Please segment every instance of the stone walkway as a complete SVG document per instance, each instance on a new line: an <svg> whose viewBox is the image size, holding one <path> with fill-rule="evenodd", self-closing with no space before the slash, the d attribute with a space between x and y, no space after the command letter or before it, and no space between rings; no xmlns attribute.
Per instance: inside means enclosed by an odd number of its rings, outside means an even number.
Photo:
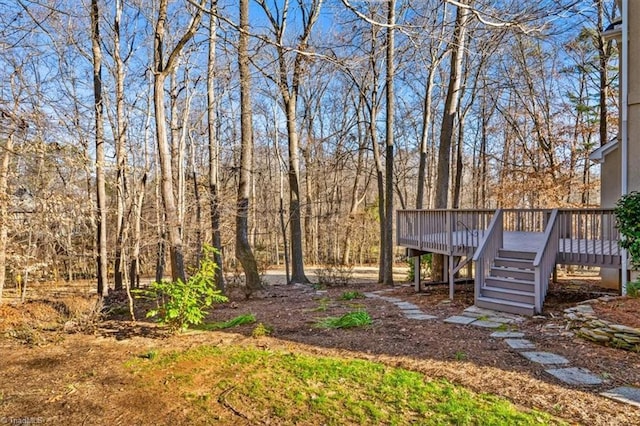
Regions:
<svg viewBox="0 0 640 426"><path fill-rule="evenodd" d="M460 325L469 325L496 330L491 333L491 337L504 340L505 344L530 361L544 366L546 372L566 384L576 386L588 386L599 385L603 383L602 379L587 369L576 367L571 367L568 359L553 353L541 351L536 351L536 345L525 337L524 333L517 331L517 325L526 320L521 316L498 312L471 306L463 311L461 315L452 316L442 320L446 323ZM437 319L438 317L424 312L415 304L407 302L395 297L384 296L383 293L390 290L382 290L378 291L365 293L366 297L378 299L391 303L398 307L406 318L414 320L428 320ZM630 387L620 387L600 393L603 396L624 403L640 407L640 388Z"/></svg>
<svg viewBox="0 0 640 426"><path fill-rule="evenodd" d="M378 290L380 291L370 292L364 293L366 297L379 299L393 304L397 306L403 313L403 315L409 319L416 320L426 320L437 319L437 316L427 314L420 310L418 306L412 303L404 301L398 298L385 296L380 294L389 290Z"/></svg>

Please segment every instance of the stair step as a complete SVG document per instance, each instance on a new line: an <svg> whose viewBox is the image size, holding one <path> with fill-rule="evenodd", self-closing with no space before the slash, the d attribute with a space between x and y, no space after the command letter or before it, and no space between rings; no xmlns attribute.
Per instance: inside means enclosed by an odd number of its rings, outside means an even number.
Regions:
<svg viewBox="0 0 640 426"><path fill-rule="evenodd" d="M484 279L485 286L497 288L510 289L512 290L529 292L533 293L535 288L535 284L533 280L524 280L512 278L498 277L494 276L490 276Z"/></svg>
<svg viewBox="0 0 640 426"><path fill-rule="evenodd" d="M505 267L497 267L493 266L490 271L490 276L498 277L513 278L517 279L533 281L535 278L535 270L525 270L517 268Z"/></svg>
<svg viewBox="0 0 640 426"><path fill-rule="evenodd" d="M499 249L499 257L504 258L516 259L533 260L535 259L537 252L527 252L523 251L511 250Z"/></svg>
<svg viewBox="0 0 640 426"><path fill-rule="evenodd" d="M481 289L481 295L488 298L497 299L508 301L524 303L529 304L535 304L535 298L533 292L521 291L517 290L486 286Z"/></svg>
<svg viewBox="0 0 640 426"><path fill-rule="evenodd" d="M495 266L502 267L509 267L523 269L529 269L533 270L534 269L533 265L533 261L528 259L521 259L511 258L495 257L494 262Z"/></svg>
<svg viewBox="0 0 640 426"><path fill-rule="evenodd" d="M524 303L507 301L508 300L495 299L481 296L477 298L475 305L478 307L493 310L527 316L533 316L535 313L535 309L533 304Z"/></svg>

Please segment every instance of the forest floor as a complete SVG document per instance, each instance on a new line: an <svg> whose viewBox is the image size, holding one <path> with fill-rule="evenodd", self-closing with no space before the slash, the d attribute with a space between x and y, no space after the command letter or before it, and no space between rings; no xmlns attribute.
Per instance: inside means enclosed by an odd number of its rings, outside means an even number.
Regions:
<svg viewBox="0 0 640 426"><path fill-rule="evenodd" d="M225 321L243 314L252 314L271 331L270 336L257 338L252 336L256 323L219 331L193 331L170 336L164 328L145 319L143 304L136 308L137 323L130 321L125 296L111 296L106 315L96 322L91 320L92 298L77 296L89 290L87 285L33 288L25 304L0 304L0 423L99 424L187 424L186 407L177 403L173 393L139 386L127 365L131 360L155 350L182 350L204 344L250 344L272 349L371 360L420 372L433 379L444 379L477 392L501 396L521 407L538 409L578 424L640 424L640 409L603 398L599 393L617 386L640 386L640 354L603 346L575 337L568 328L562 311L581 301L600 297L608 291L599 287L599 279L587 276L565 276L551 288L542 317L527 318L516 327L541 350L561 355L570 360L572 366L586 368L604 380L602 385L583 387L566 385L545 372L543 366L528 361L500 340L490 337L491 329L443 323L444 318L459 314L473 303L473 287L469 284L457 285L454 301L449 301L447 285L431 285L418 294L408 282L390 288L375 284L375 268L357 270L347 285L337 286L285 285L281 272L273 271L266 275L267 289L257 297L246 300L238 289L230 289L231 301L213 308L207 322ZM639 328L640 299L616 298L593 305L600 318ZM424 312L439 318L431 320L410 320L395 305L377 298L343 299L346 292L366 293L385 289L385 294L415 304ZM349 329L325 329L316 327L317 321L358 309L367 311L374 321L371 326ZM403 280L404 271L400 271L397 280Z"/></svg>

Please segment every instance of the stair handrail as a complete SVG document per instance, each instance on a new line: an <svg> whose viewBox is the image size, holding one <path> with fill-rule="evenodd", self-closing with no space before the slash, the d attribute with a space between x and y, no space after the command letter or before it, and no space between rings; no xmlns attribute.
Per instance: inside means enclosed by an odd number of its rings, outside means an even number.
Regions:
<svg viewBox="0 0 640 426"><path fill-rule="evenodd" d="M473 257L473 261L475 264L475 275L474 283L475 289L474 294L475 302L481 294L481 289L485 279L489 274L491 268L491 264L494 260L499 251L503 246L504 240L503 209L497 209L495 213L476 250Z"/></svg>
<svg viewBox="0 0 640 426"><path fill-rule="evenodd" d="M545 228L543 245L537 252L533 265L535 271L534 304L536 313L541 313L544 300L548 289L549 279L555 266L559 245L559 232L558 209L553 209L550 217Z"/></svg>

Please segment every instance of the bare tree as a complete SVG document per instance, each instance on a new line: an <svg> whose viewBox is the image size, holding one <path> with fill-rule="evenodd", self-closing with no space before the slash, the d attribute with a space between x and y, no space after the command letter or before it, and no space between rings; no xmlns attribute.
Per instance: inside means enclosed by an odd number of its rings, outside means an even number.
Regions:
<svg viewBox="0 0 640 426"><path fill-rule="evenodd" d="M222 246L222 241L220 227L220 219L221 211L219 192L219 142L217 134L216 99L215 91L216 73L216 62L217 20L216 16L217 8L217 0L211 0L210 7L211 12L209 16L209 38L207 72L207 122L209 157L209 185L210 211L212 238L212 245L217 250L214 255L215 262L218 266L216 273L216 285L220 290L225 291L225 283L223 269Z"/></svg>
<svg viewBox="0 0 640 426"><path fill-rule="evenodd" d="M115 149L117 169L116 184L116 197L117 201L115 258L114 271L114 290L121 290L123 286L123 279L125 268L124 249L123 245L125 234L125 200L127 196L126 179L126 124L124 107L125 101L124 85L125 65L122 58L120 36L121 38L121 23L123 0L115 0L115 7L113 35L114 36L113 57L115 64L114 75L115 79L116 125L115 129L116 143Z"/></svg>
<svg viewBox="0 0 640 426"><path fill-rule="evenodd" d="M185 31L173 48L167 54L165 46L168 0L160 0L154 34L154 106L157 144L161 175L161 190L169 242L172 276L173 280L186 280L181 227L174 189L174 177L172 163L172 156L168 140L166 125L165 96L165 82L174 70L184 47L194 36L201 20L206 0L201 0L198 6L194 11Z"/></svg>
<svg viewBox="0 0 640 426"><path fill-rule="evenodd" d="M466 34L466 28L470 13L466 7L457 7L454 35L451 44L451 59L449 71L449 80L441 127L438 160L438 167L436 185L435 200L434 204L435 208L447 208L449 191L451 147L454 134L454 122L456 114L458 110L460 86L462 73L462 63L465 52Z"/></svg>
<svg viewBox="0 0 640 426"><path fill-rule="evenodd" d="M248 233L249 199L251 190L250 183L253 164L253 130L251 100L251 78L249 66L248 47L249 13L248 0L240 0L240 31L238 47L238 59L240 79L241 115L241 146L237 201L236 224L236 256L242 265L245 275L245 290L247 297L253 292L263 288L257 268L257 264L249 242Z"/></svg>
<svg viewBox="0 0 640 426"><path fill-rule="evenodd" d="M395 64L395 39L394 35L395 19L395 10L396 4L395 0L388 0L387 22L386 71L386 141L385 178L385 214L386 222L384 239L385 243L384 249L382 253L383 260L382 265L384 269L383 283L387 285L393 285L393 221L394 167L394 128L395 98L394 86Z"/></svg>
<svg viewBox="0 0 640 426"><path fill-rule="evenodd" d="M93 61L93 77L94 99L95 127L96 162L96 182L97 204L96 218L97 226L97 292L99 296L106 296L108 292L107 261L107 218L105 176L104 163L105 165L104 142L103 113L104 108L102 94L102 57L100 33L99 29L100 13L97 0L91 0L91 33Z"/></svg>
<svg viewBox="0 0 640 426"><path fill-rule="evenodd" d="M308 282L304 269L304 259L302 239L301 208L299 158L299 135L297 117L297 103L303 71L303 66L306 59L304 53L307 49L313 28L319 18L320 10L323 0L313 0L309 2L298 1L301 12L301 20L302 33L298 36L292 66L287 59L288 53L285 47L285 32L288 23L289 1L285 1L284 6L274 14L264 0L256 0L265 12L274 33L277 56L278 69L276 77L270 77L277 85L280 91L286 116L289 153L289 168L290 222L292 261L292 281L301 283Z"/></svg>

